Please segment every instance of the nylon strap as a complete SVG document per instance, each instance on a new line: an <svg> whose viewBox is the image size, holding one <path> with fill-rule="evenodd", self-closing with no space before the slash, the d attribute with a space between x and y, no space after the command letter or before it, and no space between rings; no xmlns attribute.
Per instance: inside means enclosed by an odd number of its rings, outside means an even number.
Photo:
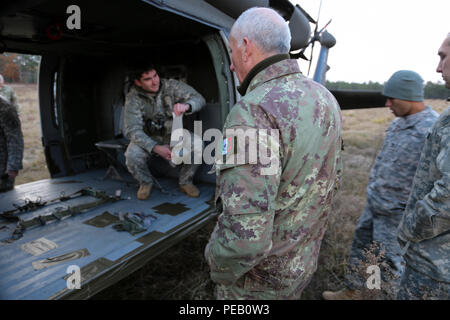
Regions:
<svg viewBox="0 0 450 320"><path fill-rule="evenodd" d="M123 199L119 196L108 196L105 192L94 190L90 188L86 188L77 192L84 196L85 195L91 196L97 198L98 200L74 206L59 207L49 214L38 216L29 220L23 220L18 217L18 222L10 240L6 240L7 243L20 239L25 231L32 228L45 225L50 222L57 221L86 212L91 209L102 205L109 202L114 202ZM75 193L71 195L77 194Z"/></svg>
<svg viewBox="0 0 450 320"><path fill-rule="evenodd" d="M84 188L67 196L62 192L58 198L53 199L46 201L42 201L40 197L37 200L33 201L27 198L24 200L25 204L21 206L14 204L16 208L11 210L6 211L0 214L0 216L6 220L11 221L21 221L15 214L27 213L33 211L46 205L52 204L59 201L63 202L72 199L86 195L90 195L98 197L92 194L98 193L100 192L94 190L90 188Z"/></svg>

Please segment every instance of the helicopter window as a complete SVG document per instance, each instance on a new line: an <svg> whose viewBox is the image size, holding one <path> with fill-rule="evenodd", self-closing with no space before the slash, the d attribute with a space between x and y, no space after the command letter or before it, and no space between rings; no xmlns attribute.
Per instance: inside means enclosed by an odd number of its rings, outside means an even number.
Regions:
<svg viewBox="0 0 450 320"><path fill-rule="evenodd" d="M59 74L57 71L55 71L53 77L53 82L52 89L53 91L51 97L51 102L53 109L52 117L53 123L55 127L59 128L58 111L58 107L57 100L58 102L57 86Z"/></svg>
<svg viewBox="0 0 450 320"><path fill-rule="evenodd" d="M161 66L161 73L163 77L168 78L174 79L187 83L187 72L188 74L187 67L184 65L171 65L169 66Z"/></svg>

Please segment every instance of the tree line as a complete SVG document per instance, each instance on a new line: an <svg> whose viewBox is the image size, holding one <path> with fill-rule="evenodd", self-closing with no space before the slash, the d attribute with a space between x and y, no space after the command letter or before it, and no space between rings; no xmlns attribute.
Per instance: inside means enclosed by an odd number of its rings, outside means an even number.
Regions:
<svg viewBox="0 0 450 320"><path fill-rule="evenodd" d="M372 82L372 81L361 83L348 82L340 81L334 82L326 81L326 87L330 90L365 90L382 91L384 84L377 82ZM450 90L446 88L442 82L435 83L428 81L430 82L426 82L424 89L424 95L426 99L447 99L450 95Z"/></svg>
<svg viewBox="0 0 450 320"><path fill-rule="evenodd" d="M40 60L40 56L12 53L5 53L0 55L0 73L4 78L5 82L10 83L37 83L38 73L38 68Z"/></svg>
<svg viewBox="0 0 450 320"><path fill-rule="evenodd" d="M37 83L40 56L12 53L5 53L0 55L0 74L2 74L6 83ZM339 81L335 82L326 81L326 87L331 90L368 90L381 91L384 84L372 81L361 83ZM426 82L424 92L425 98L430 99L447 99L450 95L450 91L441 83Z"/></svg>

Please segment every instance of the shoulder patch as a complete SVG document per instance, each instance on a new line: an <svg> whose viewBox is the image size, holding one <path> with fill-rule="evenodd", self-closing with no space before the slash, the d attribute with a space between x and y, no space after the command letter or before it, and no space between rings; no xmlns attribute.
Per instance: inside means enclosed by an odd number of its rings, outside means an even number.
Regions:
<svg viewBox="0 0 450 320"><path fill-rule="evenodd" d="M229 137L224 139L223 138L222 147L222 155L226 155L230 152L232 147L233 147L233 137Z"/></svg>

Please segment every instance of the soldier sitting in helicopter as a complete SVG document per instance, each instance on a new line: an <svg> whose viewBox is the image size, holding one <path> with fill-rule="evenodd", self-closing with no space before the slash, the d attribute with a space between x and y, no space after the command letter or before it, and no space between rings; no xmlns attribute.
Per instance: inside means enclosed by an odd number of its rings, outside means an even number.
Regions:
<svg viewBox="0 0 450 320"><path fill-rule="evenodd" d="M177 116L184 114L190 114L200 111L205 104L205 99L194 89L185 83L174 79L166 79L160 78L157 71L153 65L148 65L135 69L132 75L133 85L126 97L124 117L125 136L131 140L125 154L127 168L140 185L137 195L137 199L144 200L149 198L154 181L148 166L152 156L158 155L170 162L172 158L172 153L169 146L172 128L173 113ZM193 177L200 164L189 164L183 163L180 168L179 179L180 190L190 197L199 197L199 191L193 184Z"/></svg>

